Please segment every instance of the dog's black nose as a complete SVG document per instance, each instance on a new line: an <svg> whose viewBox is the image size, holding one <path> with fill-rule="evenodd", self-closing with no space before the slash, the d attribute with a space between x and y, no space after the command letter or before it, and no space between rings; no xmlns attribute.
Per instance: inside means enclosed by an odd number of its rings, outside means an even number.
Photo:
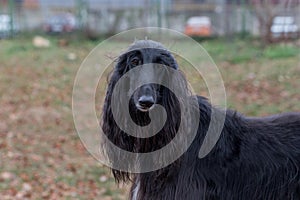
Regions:
<svg viewBox="0 0 300 200"><path fill-rule="evenodd" d="M150 108L154 103L154 98L151 96L141 96L138 100L139 105L143 108Z"/></svg>

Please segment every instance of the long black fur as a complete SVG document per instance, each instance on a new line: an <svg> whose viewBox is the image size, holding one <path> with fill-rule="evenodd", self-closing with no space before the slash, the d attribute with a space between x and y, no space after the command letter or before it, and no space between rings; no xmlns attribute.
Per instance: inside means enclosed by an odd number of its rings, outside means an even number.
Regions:
<svg viewBox="0 0 300 200"><path fill-rule="evenodd" d="M148 173L134 174L112 169L113 174L117 182L122 182L132 181L131 198L134 192L137 192L136 200L192 200L196 199L249 200L293 200L300 199L300 113L288 113L260 118L247 117L227 109L224 127L217 143L211 152L202 159L198 158L199 150L207 131L211 116L212 109L219 110L211 105L205 98L198 96L198 102L201 115L197 135L188 149L177 161L162 169ZM112 92L116 83L129 68L128 57L136 53L133 49L141 48L137 52L151 57L159 52L168 66L178 70L177 64L173 56L163 47L159 43L148 40L135 42L124 55L120 55L110 80L106 96L103 112L102 128L106 136L116 145L125 150L133 152L150 152L158 149L170 142L175 135L180 123L180 110L178 101L171 92L164 88L158 103L166 108L168 119L163 129L155 136L145 139L139 139L129 135L120 130L113 118L110 104ZM149 124L149 116L134 109L134 105L128 105L133 119L139 124ZM130 85L126 85L124 89L130 89ZM120 109L123 105L120 98ZM183 81L181 87L186 87ZM117 159L122 160L122 155Z"/></svg>

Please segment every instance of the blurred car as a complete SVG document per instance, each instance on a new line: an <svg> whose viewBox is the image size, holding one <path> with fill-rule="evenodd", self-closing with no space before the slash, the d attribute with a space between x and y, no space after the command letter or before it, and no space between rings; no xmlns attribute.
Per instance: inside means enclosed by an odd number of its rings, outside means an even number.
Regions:
<svg viewBox="0 0 300 200"><path fill-rule="evenodd" d="M5 14L1 14L0 17L0 38L5 38L9 36L11 29L11 21L10 16Z"/></svg>
<svg viewBox="0 0 300 200"><path fill-rule="evenodd" d="M74 31L76 28L76 21L75 17L71 14L58 14L60 15L55 15L48 18L44 24L43 26L43 30L48 33L55 33L70 32Z"/></svg>
<svg viewBox="0 0 300 200"><path fill-rule="evenodd" d="M212 35L212 27L210 18L206 16L196 16L188 19L186 24L184 33L187 35L191 36L195 36L208 37Z"/></svg>
<svg viewBox="0 0 300 200"><path fill-rule="evenodd" d="M13 26L13 30L11 30L11 17L9 15L5 14L0 14L0 38L6 38L13 35L10 34L16 35L15 34L19 32L19 28L18 24L14 21ZM12 31L14 32L11 32Z"/></svg>
<svg viewBox="0 0 300 200"><path fill-rule="evenodd" d="M294 39L299 37L299 28L295 23L295 18L291 16L276 16L273 20L272 27L271 25L271 30L272 38L275 39Z"/></svg>

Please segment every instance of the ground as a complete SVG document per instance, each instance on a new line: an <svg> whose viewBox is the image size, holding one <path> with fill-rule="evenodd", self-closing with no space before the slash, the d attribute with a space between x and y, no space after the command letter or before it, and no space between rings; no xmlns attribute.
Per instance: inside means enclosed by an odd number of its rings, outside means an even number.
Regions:
<svg viewBox="0 0 300 200"><path fill-rule="evenodd" d="M83 60L99 41L80 41L72 40L65 43L55 37L49 36L51 43L50 48L37 48L32 45L31 37L18 37L12 40L0 40L0 173L0 199L96 199L109 200L126 199L128 191L128 186L117 186L114 181L108 169L90 156L81 143L74 127L71 108L73 83L77 70ZM261 116L287 111L300 111L300 73L299 46L295 46L297 42L273 45L263 48L257 40L253 39L242 40L238 39L226 40L216 39L201 42L219 68L225 84L227 99L227 106L248 115ZM183 66L188 78L193 82L193 74ZM206 88L199 85L200 95L206 95L205 89L201 93L201 88ZM103 92L97 97L103 97ZM101 108L101 104L97 108Z"/></svg>

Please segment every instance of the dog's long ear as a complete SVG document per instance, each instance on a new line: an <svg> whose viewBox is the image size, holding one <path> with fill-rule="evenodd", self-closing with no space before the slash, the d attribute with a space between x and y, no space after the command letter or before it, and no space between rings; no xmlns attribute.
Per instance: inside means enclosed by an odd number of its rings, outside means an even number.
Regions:
<svg viewBox="0 0 300 200"><path fill-rule="evenodd" d="M112 106L116 106L115 110L120 111L118 114L121 115L125 113L120 110L124 109L124 104L112 104L111 99L112 101L112 96L113 92L116 88L115 87L120 78L126 73L128 65L128 54L122 54L116 61L112 75L110 76L107 90L103 108L101 125L104 134L107 139L118 147L127 151L133 152L134 144L133 137L129 136L120 129L115 121L115 117L112 112ZM103 149L105 149L105 153L109 158L113 158L109 161L111 161L112 166L116 165L120 162L126 162L126 157L120 155L111 148L110 147L109 142L104 142L101 144ZM123 181L125 182L131 180L130 174L127 172L123 172L119 170L111 169L116 181L119 182ZM125 98L126 93L122 92L119 92L117 98L121 100ZM120 90L123 91L128 91L128 84L122 84ZM115 161L118 161L116 164Z"/></svg>
<svg viewBox="0 0 300 200"><path fill-rule="evenodd" d="M116 73L117 71L119 75L123 75L126 71L128 67L128 53L125 53L121 55L121 57L120 55L116 61L115 67L114 71L115 70Z"/></svg>
<svg viewBox="0 0 300 200"><path fill-rule="evenodd" d="M114 68L112 72L108 75L107 79L108 85L108 87L106 95L106 100L110 100L112 94L113 88L114 90L115 85L122 75L126 73L128 66L128 58L126 53L124 53L115 60Z"/></svg>

